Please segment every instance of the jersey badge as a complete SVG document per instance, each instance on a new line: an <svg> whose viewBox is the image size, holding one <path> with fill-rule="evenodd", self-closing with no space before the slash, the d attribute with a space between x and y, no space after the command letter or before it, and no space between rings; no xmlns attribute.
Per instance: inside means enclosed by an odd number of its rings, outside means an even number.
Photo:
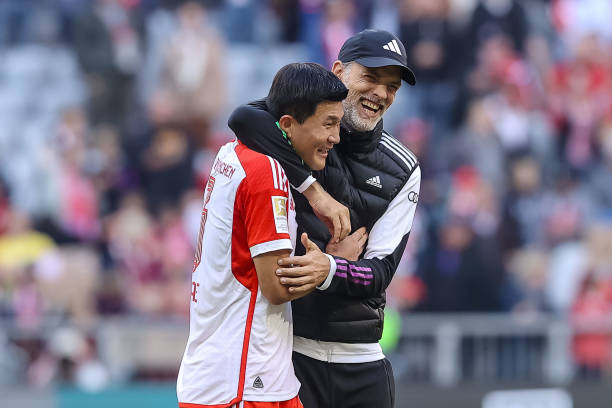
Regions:
<svg viewBox="0 0 612 408"><path fill-rule="evenodd" d="M260 377L258 376L257 376L253 383L253 388L256 388L263 389L264 387L263 383Z"/></svg>
<svg viewBox="0 0 612 408"><path fill-rule="evenodd" d="M281 196L272 196L272 203L274 220L277 233L288 233L287 208L287 197Z"/></svg>

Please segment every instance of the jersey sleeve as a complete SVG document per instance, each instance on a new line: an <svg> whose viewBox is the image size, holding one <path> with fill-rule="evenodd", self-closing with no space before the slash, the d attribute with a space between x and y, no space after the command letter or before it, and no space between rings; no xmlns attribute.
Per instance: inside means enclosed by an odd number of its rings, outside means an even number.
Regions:
<svg viewBox="0 0 612 408"><path fill-rule="evenodd" d="M284 249L292 250L289 229L288 215L289 209L289 183L281 166L277 161L267 156L258 154L257 160L252 160L246 170L246 176L237 192L237 198L242 210L245 226L247 242L252 257L268 252Z"/></svg>

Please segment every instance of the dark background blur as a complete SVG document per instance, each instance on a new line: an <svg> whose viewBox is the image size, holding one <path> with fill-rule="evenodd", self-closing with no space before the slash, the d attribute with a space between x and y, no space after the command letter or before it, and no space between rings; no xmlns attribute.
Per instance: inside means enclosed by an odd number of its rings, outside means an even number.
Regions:
<svg viewBox="0 0 612 408"><path fill-rule="evenodd" d="M223 0L195 1L145 0L0 0L0 386L27 390L12 397L23 406L46 406L56 389L100 391L138 382L162 381L172 404L172 386L186 339L192 262L200 217L202 189L218 147L233 137L225 123L233 107L265 95L275 72L289 61L316 61L329 68L346 38L367 27L388 29L404 42L417 77L417 87L403 86L385 117L385 128L419 156L423 176L419 206L406 252L388 292L388 314L384 347L394 364L401 401L412 402L401 384L453 388L465 382L490 389L516 381L521 387L584 384L602 392L611 385L612 276L612 3L608 0ZM417 406L425 406L435 393L424 390ZM52 403L66 408L71 401L59 399Z"/></svg>

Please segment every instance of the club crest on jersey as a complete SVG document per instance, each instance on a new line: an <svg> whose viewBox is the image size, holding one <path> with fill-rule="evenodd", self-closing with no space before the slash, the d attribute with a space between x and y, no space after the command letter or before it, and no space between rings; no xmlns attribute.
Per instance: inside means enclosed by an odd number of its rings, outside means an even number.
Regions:
<svg viewBox="0 0 612 408"><path fill-rule="evenodd" d="M263 389L264 387L263 383L260 377L258 376L257 376L253 384L253 388L256 388Z"/></svg>
<svg viewBox="0 0 612 408"><path fill-rule="evenodd" d="M273 214L277 233L289 233L288 227L287 208L287 197L281 196L271 196L272 200Z"/></svg>

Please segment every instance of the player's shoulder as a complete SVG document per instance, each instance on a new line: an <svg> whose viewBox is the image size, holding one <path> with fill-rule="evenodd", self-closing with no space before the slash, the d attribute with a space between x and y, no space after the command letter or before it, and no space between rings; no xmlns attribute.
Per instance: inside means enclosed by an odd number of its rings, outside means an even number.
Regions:
<svg viewBox="0 0 612 408"><path fill-rule="evenodd" d="M398 140L392 136L387 132L383 130L381 136L378 146L378 149L394 159L394 160L410 174L419 168L419 162L417 157L414 153Z"/></svg>
<svg viewBox="0 0 612 408"><path fill-rule="evenodd" d="M255 151L247 147L242 143L238 142L235 148L236 154L242 166L247 174L247 177L252 176L264 176L273 172L276 168L280 166L276 160L267 155Z"/></svg>
<svg viewBox="0 0 612 408"><path fill-rule="evenodd" d="M236 154L245 172L247 180L253 187L260 188L266 188L271 187L288 192L288 182L284 170L278 161L271 157L248 148L243 143L238 143L236 147Z"/></svg>

